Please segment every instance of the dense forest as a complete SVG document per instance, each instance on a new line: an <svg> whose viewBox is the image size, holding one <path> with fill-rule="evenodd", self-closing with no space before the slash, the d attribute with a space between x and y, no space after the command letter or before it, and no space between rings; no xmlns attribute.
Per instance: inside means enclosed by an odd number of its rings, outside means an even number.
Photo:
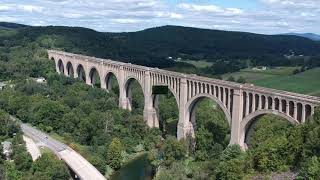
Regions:
<svg viewBox="0 0 320 180"><path fill-rule="evenodd" d="M313 118L309 118L307 124L294 126L279 117L267 115L257 119L257 123L253 126L247 142L249 147L247 151L242 151L238 145L228 146L230 135L230 129L223 111L211 99L205 99L200 102L196 113L197 127L194 138L190 137L179 142L176 138L177 118L177 105L172 95L161 95L159 107L161 129L149 129L143 120L143 98L142 91L138 84L134 84L133 101L133 111L129 112L118 108L117 86L109 93L99 88L88 86L79 80L61 76L55 73L53 62L47 60L46 48L52 48L102 57L111 57L126 58L119 52L125 52L120 42L124 40L118 34L106 33L98 33L94 31L82 28L50 27L14 27L2 28L0 32L0 81L4 81L11 86L6 86L4 90L0 91L0 130L1 140L20 139L18 145L21 150L12 150L21 155L13 156L14 161L10 162L0 159L0 173L4 179L21 179L25 177L32 179L68 179L70 175L63 164L51 155L44 155L36 161L32 162L21 139L21 131L8 120L8 114L14 115L24 122L29 123L50 134L56 134L66 143L81 154L89 161L104 175L109 176L122 167L133 158L142 153L146 153L155 174L154 179L168 180L175 179L246 179L272 178L281 176L303 179L317 179L320 175L320 112L318 108ZM293 47L299 49L300 43L305 42L308 49L300 49L304 53L315 54L314 49L318 44L302 38L282 36L276 36L265 42L276 42L278 38L288 40ZM153 62L151 57L156 51L143 52L133 49L129 52L142 57L141 62L146 65ZM36 83L31 77L41 77L47 78L47 83L43 84ZM164 58L162 67L177 66L173 62ZM249 34L244 33L236 36L252 37L259 36L263 39L269 36ZM134 40L139 37L131 37L130 33L124 33L120 35ZM165 28L180 28L168 26L145 31L150 32ZM113 41L117 42L120 46L114 47ZM150 44L157 41L150 38ZM164 53L163 57L173 55ZM139 47L139 43L131 46ZM218 53L211 57L218 57ZM212 31L217 33L221 31Z"/></svg>

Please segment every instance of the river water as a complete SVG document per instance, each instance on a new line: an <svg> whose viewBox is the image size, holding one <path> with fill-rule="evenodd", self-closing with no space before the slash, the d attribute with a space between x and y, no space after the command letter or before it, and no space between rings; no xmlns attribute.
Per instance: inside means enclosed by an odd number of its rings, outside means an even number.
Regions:
<svg viewBox="0 0 320 180"><path fill-rule="evenodd" d="M150 163L147 158L147 154L144 154L136 158L127 164L111 176L111 180L151 180L153 176L153 172Z"/></svg>

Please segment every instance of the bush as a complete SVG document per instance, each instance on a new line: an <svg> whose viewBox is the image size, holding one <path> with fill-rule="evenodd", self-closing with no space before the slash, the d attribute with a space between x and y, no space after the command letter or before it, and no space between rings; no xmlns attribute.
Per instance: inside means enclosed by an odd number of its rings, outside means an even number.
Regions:
<svg viewBox="0 0 320 180"><path fill-rule="evenodd" d="M299 178L304 179L315 180L319 179L320 175L320 158L315 156L313 156L313 157L307 160L306 162L302 163L302 165L299 174Z"/></svg>

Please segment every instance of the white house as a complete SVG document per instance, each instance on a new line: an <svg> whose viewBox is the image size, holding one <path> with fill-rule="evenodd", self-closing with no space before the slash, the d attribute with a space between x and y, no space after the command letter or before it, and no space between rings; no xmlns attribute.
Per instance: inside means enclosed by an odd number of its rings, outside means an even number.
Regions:
<svg viewBox="0 0 320 180"><path fill-rule="evenodd" d="M36 82L39 83L45 83L46 81L46 79L42 77L38 77L40 78L36 78Z"/></svg>

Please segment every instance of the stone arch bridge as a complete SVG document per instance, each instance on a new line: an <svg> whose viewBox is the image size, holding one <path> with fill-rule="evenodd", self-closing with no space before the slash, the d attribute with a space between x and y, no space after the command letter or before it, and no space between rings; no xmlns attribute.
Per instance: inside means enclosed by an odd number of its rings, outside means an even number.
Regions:
<svg viewBox="0 0 320 180"><path fill-rule="evenodd" d="M157 97L152 94L152 87L156 85L163 85L167 86L176 99L179 111L179 120L177 130L177 139L185 138L189 134L193 134L196 127L195 110L200 99L206 97L215 101L223 111L231 128L231 135L230 144L239 144L242 148L246 148L246 138L247 132L253 122L256 118L265 114L274 114L282 117L294 124L304 123L308 117L312 115L316 106L320 105L320 98L306 95L255 86L251 84L242 84L192 75L185 74L131 64L81 55L52 50L48 50L49 59L54 60L57 72L64 75L84 80L88 85L92 85L96 81L93 75L95 73L99 76L102 89L111 89L111 77L114 76L119 84L119 105L121 108L131 110L131 83L134 79L141 85L144 96L144 119L148 126L153 127L159 127L159 122L157 109Z"/></svg>

